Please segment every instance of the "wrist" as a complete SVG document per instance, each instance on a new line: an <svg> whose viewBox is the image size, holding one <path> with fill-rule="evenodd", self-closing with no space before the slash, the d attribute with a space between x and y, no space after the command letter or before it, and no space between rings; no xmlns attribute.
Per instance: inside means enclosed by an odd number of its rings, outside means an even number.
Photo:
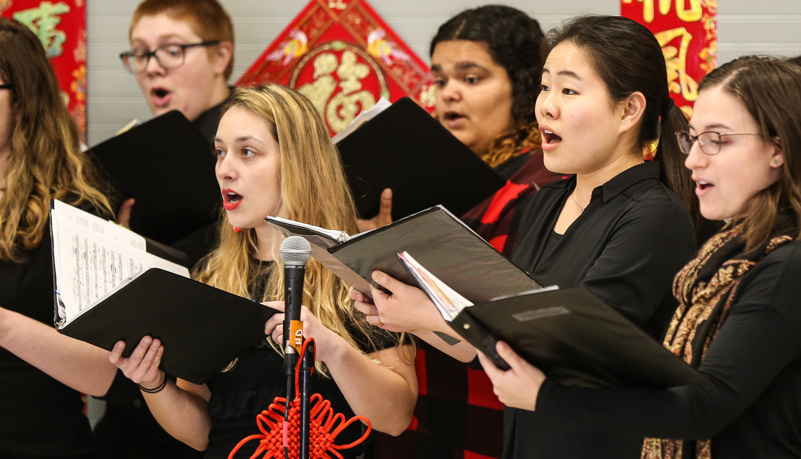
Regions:
<svg viewBox="0 0 801 459"><path fill-rule="evenodd" d="M144 393L150 394L154 394L162 391L166 386L168 381L165 372L160 372L162 376L161 381L159 384L152 387L140 384L137 384L138 388Z"/></svg>

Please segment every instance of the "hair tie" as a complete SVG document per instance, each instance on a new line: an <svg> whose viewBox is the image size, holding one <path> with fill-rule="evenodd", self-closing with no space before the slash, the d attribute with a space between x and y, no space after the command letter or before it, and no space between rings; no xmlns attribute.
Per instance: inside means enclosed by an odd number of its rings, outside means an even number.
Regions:
<svg viewBox="0 0 801 459"><path fill-rule="evenodd" d="M660 117L664 118L665 117L669 114L670 110L675 106L674 100L670 97L669 96L668 101L664 107L662 109L660 113Z"/></svg>

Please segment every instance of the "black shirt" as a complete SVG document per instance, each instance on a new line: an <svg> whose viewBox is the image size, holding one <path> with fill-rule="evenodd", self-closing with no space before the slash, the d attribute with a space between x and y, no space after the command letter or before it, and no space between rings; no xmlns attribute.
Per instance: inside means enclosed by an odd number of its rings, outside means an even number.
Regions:
<svg viewBox="0 0 801 459"><path fill-rule="evenodd" d="M566 423L575 428L662 438L712 439L712 457L779 458L801 457L801 319L801 283L797 280L801 268L801 241L784 245L769 254L745 275L728 316L709 348L698 370L710 377L706 383L663 390L632 390L568 388L546 379L538 398L536 411L554 423Z"/></svg>
<svg viewBox="0 0 801 459"><path fill-rule="evenodd" d="M94 457L89 422L82 412L84 404L79 393L60 383L3 348L0 348L0 457L6 458L24 454L28 457L46 456L56 458ZM46 235L38 247L23 254L25 258L23 262L0 261L0 306L52 326L54 318L54 293L50 236Z"/></svg>
<svg viewBox="0 0 801 459"><path fill-rule="evenodd" d="M557 241L550 237L562 208L575 186L575 177L544 186L528 204L524 212L512 260L542 285L557 285L564 288L580 285L585 286L655 337L660 339L676 306L671 294L671 282L674 275L691 257L695 249L694 232L687 208L659 180L660 163L647 162L628 169L593 191L590 203ZM582 432L569 425L554 425L543 413L507 408L505 413L504 440L506 458L564 458L605 457L616 458L639 457L642 437Z"/></svg>

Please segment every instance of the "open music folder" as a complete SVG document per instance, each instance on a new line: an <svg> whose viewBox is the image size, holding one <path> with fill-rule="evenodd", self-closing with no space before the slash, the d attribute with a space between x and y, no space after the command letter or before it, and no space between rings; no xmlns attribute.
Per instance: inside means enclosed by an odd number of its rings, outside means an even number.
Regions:
<svg viewBox="0 0 801 459"><path fill-rule="evenodd" d="M455 137L427 112L406 96L361 125L336 144L340 152L360 218L373 218L378 212L380 195L386 187L393 188L392 218L396 220L440 203L456 215L462 215L491 195L505 184L505 180L492 170L486 163Z"/></svg>
<svg viewBox="0 0 801 459"><path fill-rule="evenodd" d="M458 288L453 288L433 274L407 252L400 252L397 257L426 293L456 334L487 355L499 368L508 369L508 365L494 350L498 339L507 342L522 358L541 369L546 375L564 384L597 387L627 387L662 388L702 382L705 377L669 351L654 339L584 287L563 289L553 286L499 297L489 301L473 303L458 293ZM473 282L484 285L484 277L474 277Z"/></svg>
<svg viewBox="0 0 801 459"><path fill-rule="evenodd" d="M200 384L225 367L243 351L264 339L264 323L275 312L271 308L190 279L188 269L175 261L180 259L180 254L120 226L54 199L51 205L51 223L55 292L55 326L61 333L108 350L119 340L127 342L124 355L128 356L146 334L160 339L165 347L161 367L167 374Z"/></svg>
<svg viewBox="0 0 801 459"><path fill-rule="evenodd" d="M351 236L341 231L321 228L299 222L269 216L264 219L285 236L297 235L307 239L312 246L312 256L346 283L370 297L371 273L377 269L383 271L405 283L415 285L415 281L398 260L396 255L399 251L406 250L415 255L443 280L456 288L472 301L485 301L503 294L526 291L540 287L530 276L512 263L454 215L442 206L437 205L396 221L381 228ZM482 276L487 282L477 284L474 280L474 276Z"/></svg>

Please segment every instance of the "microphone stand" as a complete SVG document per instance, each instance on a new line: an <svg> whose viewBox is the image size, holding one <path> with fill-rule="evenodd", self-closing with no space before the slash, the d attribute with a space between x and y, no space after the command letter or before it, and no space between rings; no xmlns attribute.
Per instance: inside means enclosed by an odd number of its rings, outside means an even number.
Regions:
<svg viewBox="0 0 801 459"><path fill-rule="evenodd" d="M309 340L302 357L300 364L299 380L300 390L300 459L309 459L310 455L310 399L312 390L311 373L314 367L315 359L315 345L313 340Z"/></svg>

